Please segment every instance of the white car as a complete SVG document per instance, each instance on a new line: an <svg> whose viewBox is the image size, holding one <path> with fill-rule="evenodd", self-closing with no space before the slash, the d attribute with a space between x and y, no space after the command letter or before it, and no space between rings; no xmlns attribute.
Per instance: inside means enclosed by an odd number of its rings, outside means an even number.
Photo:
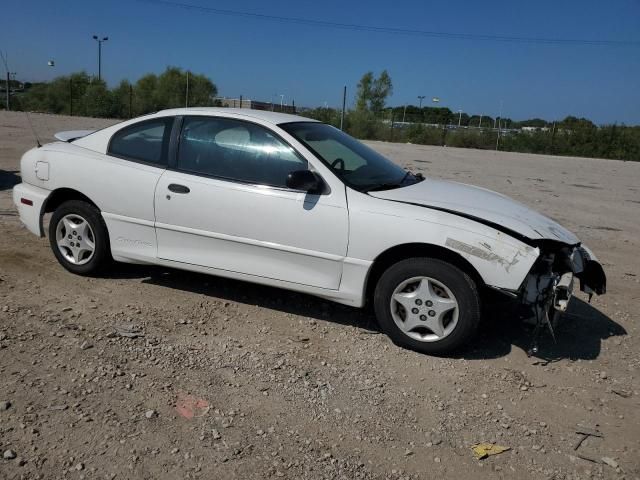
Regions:
<svg viewBox="0 0 640 480"><path fill-rule="evenodd" d="M606 279L600 263L575 235L546 217L502 195L481 188L414 175L334 127L299 116L244 109L192 108L167 110L126 121L98 131L63 132L55 136L60 140L26 152L21 161L22 183L14 188L13 197L23 224L36 235L44 236L43 215L53 212L48 229L51 247L58 261L71 272L83 275L95 273L111 259L119 262L156 264L290 289L357 307L372 303L380 326L396 344L426 353L443 354L468 343L480 321L481 294L487 287L513 296L529 309L539 327L548 323L549 313L566 308L576 276L587 293L605 294Z"/></svg>

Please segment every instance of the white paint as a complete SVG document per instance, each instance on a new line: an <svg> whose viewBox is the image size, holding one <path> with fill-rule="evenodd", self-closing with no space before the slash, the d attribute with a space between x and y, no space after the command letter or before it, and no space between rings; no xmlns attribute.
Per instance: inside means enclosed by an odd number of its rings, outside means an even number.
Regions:
<svg viewBox="0 0 640 480"><path fill-rule="evenodd" d="M40 222L40 214L42 206L44 202L50 194L50 191L31 185L22 183L15 186L13 190L13 201L18 211L20 220L30 232L41 237ZM27 205L21 202L23 198L31 201L33 205Z"/></svg>
<svg viewBox="0 0 640 480"><path fill-rule="evenodd" d="M510 235L472 219L426 206L454 211L500 225L531 239L553 239L573 244L579 241L573 234L551 220L521 204L494 192L462 184L429 179L409 187L366 194L348 188L306 148L276 125L283 121L310 121L298 116L243 109L175 109L161 112L114 125L69 143L52 143L25 153L21 162L23 183L14 188L14 199L24 224L35 234L40 234L40 208L50 192L62 188L77 190L92 200L101 211L109 231L112 254L117 261L157 264L234 278L301 291L350 305L362 306L367 276L374 261L389 248L412 243L430 244L451 250L466 259L489 286L511 290L518 289L540 252ZM251 121L272 130L291 144L331 189L328 195L311 195L286 189L244 184L202 177L132 162L105 155L109 140L118 129L142 120L179 114L212 115ZM46 180L36 173L36 162L47 162L50 170ZM191 191L187 194L169 192L169 183L185 184ZM19 203L24 194L34 201L32 208Z"/></svg>
<svg viewBox="0 0 640 480"><path fill-rule="evenodd" d="M35 169L36 177L40 180L46 181L49 180L49 163L45 161L38 161L35 165Z"/></svg>
<svg viewBox="0 0 640 480"><path fill-rule="evenodd" d="M160 258L244 273L337 290L339 286L343 260L346 254L348 235L348 217L344 187L335 189L328 195L309 195L297 191L236 183L217 179L206 178L167 170L158 183L155 199L158 254ZM183 185L191 189L188 194L172 193L167 186L173 183Z"/></svg>
<svg viewBox="0 0 640 480"><path fill-rule="evenodd" d="M498 224L532 239L552 239L575 245L579 240L574 234L552 220L521 203L491 190L456 182L432 179L427 180L404 188L377 192L372 192L371 195L380 198L408 202L450 210L466 214Z"/></svg>

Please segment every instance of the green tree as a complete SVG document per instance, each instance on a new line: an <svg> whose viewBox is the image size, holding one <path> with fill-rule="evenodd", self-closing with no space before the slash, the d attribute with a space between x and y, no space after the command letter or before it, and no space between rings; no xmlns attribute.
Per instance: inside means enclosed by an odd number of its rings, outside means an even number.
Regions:
<svg viewBox="0 0 640 480"><path fill-rule="evenodd" d="M187 84L186 74L176 67L168 67L158 78L155 94L156 100L161 108L176 108L185 106L186 92L186 82Z"/></svg>
<svg viewBox="0 0 640 480"><path fill-rule="evenodd" d="M187 72L175 67L169 67L159 76L150 73L139 79L134 88L134 96L135 114L138 115L168 108L184 107L187 99ZM217 88L213 82L206 76L189 72L188 106L213 106Z"/></svg>
<svg viewBox="0 0 640 480"><path fill-rule="evenodd" d="M305 111L303 114L304 116L318 120L325 123L333 125L338 127L340 123L340 118L341 112L337 109L325 107L320 107L314 109Z"/></svg>
<svg viewBox="0 0 640 480"><path fill-rule="evenodd" d="M373 72L366 72L362 77L359 82L357 86L356 101L356 111L364 111L369 109L369 102L371 95L372 87L374 79Z"/></svg>
<svg viewBox="0 0 640 480"><path fill-rule="evenodd" d="M48 83L34 84L24 95L22 99L22 107L27 110L48 112L59 114L69 114L72 110L72 106L74 113L79 112L78 108L89 84L91 79L86 72L80 72L65 76L58 77Z"/></svg>
<svg viewBox="0 0 640 480"><path fill-rule="evenodd" d="M393 87L391 78L387 71L383 70L377 79L372 72L365 73L360 80L357 87L356 100L356 110L361 111L370 111L374 113L380 113L385 108L386 100L393 92Z"/></svg>
<svg viewBox="0 0 640 480"><path fill-rule="evenodd" d="M214 98L218 93L216 85L206 76L199 74L194 74L190 72L189 75L189 106L198 106L202 107L207 106L215 106L216 104Z"/></svg>
<svg viewBox="0 0 640 480"><path fill-rule="evenodd" d="M136 83L134 89L133 103L134 107L134 116L136 116L159 110L159 104L156 92L158 84L158 77L153 73L142 76Z"/></svg>
<svg viewBox="0 0 640 480"><path fill-rule="evenodd" d="M85 87L84 93L80 98L78 104L77 112L83 115L93 117L110 117L114 116L113 108L112 93L108 90L104 81L94 81Z"/></svg>
<svg viewBox="0 0 640 480"><path fill-rule="evenodd" d="M374 80L370 99L370 109L375 113L381 112L384 109L387 97L391 96L393 92L393 87L391 78L386 70L383 70L379 77Z"/></svg>
<svg viewBox="0 0 640 480"><path fill-rule="evenodd" d="M133 87L128 80L122 80L117 87L112 90L112 102L113 116L117 118L129 118L134 115L133 106ZM131 102L131 112L130 109L130 100Z"/></svg>

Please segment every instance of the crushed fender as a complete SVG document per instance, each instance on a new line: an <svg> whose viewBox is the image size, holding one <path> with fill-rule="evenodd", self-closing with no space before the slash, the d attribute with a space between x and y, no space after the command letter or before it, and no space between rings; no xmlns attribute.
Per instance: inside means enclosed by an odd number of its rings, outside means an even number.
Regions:
<svg viewBox="0 0 640 480"><path fill-rule="evenodd" d="M483 459L489 456L496 455L507 451L511 449L510 447L501 446L489 443L479 443L471 447L477 459Z"/></svg>

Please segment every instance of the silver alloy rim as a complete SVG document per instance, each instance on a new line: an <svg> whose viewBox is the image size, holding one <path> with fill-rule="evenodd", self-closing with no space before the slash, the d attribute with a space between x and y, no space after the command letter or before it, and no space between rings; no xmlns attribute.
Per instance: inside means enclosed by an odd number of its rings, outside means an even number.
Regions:
<svg viewBox="0 0 640 480"><path fill-rule="evenodd" d="M57 246L60 252L67 261L75 265L82 265L88 263L92 258L95 252L95 238L93 230L87 221L79 215L75 214L69 214L60 219L56 227L56 240Z"/></svg>
<svg viewBox="0 0 640 480"><path fill-rule="evenodd" d="M422 342L433 342L442 340L452 333L457 325L459 313L458 302L449 288L441 282L429 277L421 276L409 278L398 285L391 296L390 307L393 320L403 333L415 340Z"/></svg>

